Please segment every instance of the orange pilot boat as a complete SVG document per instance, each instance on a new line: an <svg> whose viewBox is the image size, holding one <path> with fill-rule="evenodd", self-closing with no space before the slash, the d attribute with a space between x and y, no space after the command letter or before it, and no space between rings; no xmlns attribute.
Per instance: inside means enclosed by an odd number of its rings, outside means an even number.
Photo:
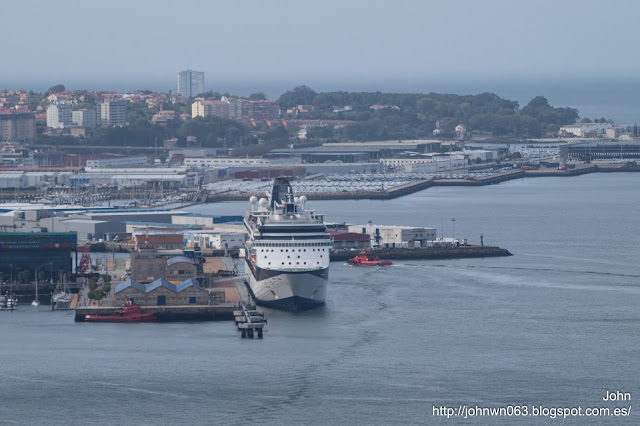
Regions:
<svg viewBox="0 0 640 426"><path fill-rule="evenodd" d="M140 305L128 305L121 309L116 311L112 314L102 315L103 314L87 315L85 317L85 321L92 322L151 322L157 320L157 312L142 312Z"/></svg>
<svg viewBox="0 0 640 426"><path fill-rule="evenodd" d="M392 261L380 260L378 256L374 256L370 254L370 253L366 251L361 251L358 256L348 259L347 264L354 266L385 266L392 265Z"/></svg>

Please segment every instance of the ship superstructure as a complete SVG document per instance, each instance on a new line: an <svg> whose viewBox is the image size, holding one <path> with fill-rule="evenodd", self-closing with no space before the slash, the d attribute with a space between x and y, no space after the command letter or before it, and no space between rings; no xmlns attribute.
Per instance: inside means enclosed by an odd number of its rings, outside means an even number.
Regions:
<svg viewBox="0 0 640 426"><path fill-rule="evenodd" d="M245 268L249 278L248 283L257 303L289 310L301 310L324 304L328 279L329 257L332 241L324 223L324 216L304 207L308 199L304 196L295 197L289 181L285 178L276 178L268 198L251 197L252 210L247 213L244 221L249 237L246 243Z"/></svg>

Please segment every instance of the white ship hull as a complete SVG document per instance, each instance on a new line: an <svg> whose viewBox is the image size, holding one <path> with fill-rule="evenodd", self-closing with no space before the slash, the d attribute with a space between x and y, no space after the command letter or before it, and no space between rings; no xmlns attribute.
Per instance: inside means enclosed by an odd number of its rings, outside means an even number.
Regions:
<svg viewBox="0 0 640 426"><path fill-rule="evenodd" d="M282 309L295 311L309 309L325 303L328 279L328 268L309 271L279 271L267 270L258 268L255 274L247 263L246 267L249 277L249 286L256 303Z"/></svg>

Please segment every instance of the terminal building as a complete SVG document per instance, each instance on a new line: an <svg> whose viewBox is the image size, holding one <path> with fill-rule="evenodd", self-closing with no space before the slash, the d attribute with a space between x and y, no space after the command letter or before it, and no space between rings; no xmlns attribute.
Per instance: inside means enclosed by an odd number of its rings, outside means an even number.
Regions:
<svg viewBox="0 0 640 426"><path fill-rule="evenodd" d="M56 279L60 270L71 272L73 268L73 255L76 251L77 245L77 236L75 232L44 233L0 232L0 272L2 276L1 281L10 282L16 280L17 274L25 270L29 271L32 279L37 271L43 271L47 279Z"/></svg>
<svg viewBox="0 0 640 426"><path fill-rule="evenodd" d="M593 160L633 160L640 159L640 142L591 142L560 145L560 156L563 161L584 161L589 162Z"/></svg>
<svg viewBox="0 0 640 426"><path fill-rule="evenodd" d="M435 173L449 171L458 168L463 168L468 165L468 161L465 156L456 154L452 155L448 154L435 154L428 156L413 156L401 158L384 158L379 161L387 170L396 172L417 173Z"/></svg>
<svg viewBox="0 0 640 426"><path fill-rule="evenodd" d="M436 229L432 228L403 226L389 226L377 225L369 223L365 225L349 225L347 230L351 233L355 233L366 234L370 236L372 246L377 247L389 248L416 247L427 246L427 242L436 240Z"/></svg>

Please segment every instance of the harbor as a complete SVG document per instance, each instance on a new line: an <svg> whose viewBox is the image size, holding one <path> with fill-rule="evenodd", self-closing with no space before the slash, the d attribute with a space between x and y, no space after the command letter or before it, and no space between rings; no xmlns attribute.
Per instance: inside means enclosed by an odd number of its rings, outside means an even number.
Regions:
<svg viewBox="0 0 640 426"><path fill-rule="evenodd" d="M484 194L467 187L441 187L407 196L406 205L418 208L421 215L379 200L312 203L329 217L356 224L373 216L379 223L438 224L442 216L456 215L455 232L477 242L481 231L486 245L506 247L514 256L457 259L395 260L391 267L351 268L344 260L332 262L326 306L299 314L262 308L269 320L263 339L243 339L233 320L123 324L74 323L75 311L51 312L49 306L32 307L22 303L15 312L0 312L5 339L22 343L7 346L8 354L23 365L17 373L13 362L2 365L4 393L21 399L43 394L43 383L56 389L59 397L6 413L15 422L27 417L43 424L51 421L51 412L62 404L73 407L65 418L71 423L109 418L124 424L134 416L140 419L184 421L184 413L158 413L158 407L178 399L194 424L211 420L210 404L215 404L217 418L226 424L237 422L237 401L242 400L250 421L293 424L284 420L288 415L303 423L315 423L320 415L329 424L381 419L384 423L416 419L425 412L425 405L448 385L470 400L481 395L496 401L515 394L541 405L568 392L596 401L600 386L614 380L626 389L633 389L637 366L620 373L617 362L640 348L634 333L635 306L640 299L637 289L636 244L626 219L628 212L637 210L637 174L589 174L580 179L550 178L516 180L486 187ZM96 389L104 390L103 403L85 414L75 407L95 402ZM618 343L626 354L616 355L610 347L592 345L594 337ZM597 210L612 220L605 230L590 212ZM239 206L231 204L215 211L221 215L236 212ZM562 371L546 375L550 364L562 366ZM583 389L584 379L594 383L598 389ZM321 402L328 401L339 411L327 411ZM251 385L238 385L241 377L251 377ZM540 397L539 389L551 389L546 397ZM595 231L595 238L584 234L584 228ZM399 400L407 414L398 415ZM272 395L265 396L261 388L272 389ZM451 236L451 222L444 235Z"/></svg>

